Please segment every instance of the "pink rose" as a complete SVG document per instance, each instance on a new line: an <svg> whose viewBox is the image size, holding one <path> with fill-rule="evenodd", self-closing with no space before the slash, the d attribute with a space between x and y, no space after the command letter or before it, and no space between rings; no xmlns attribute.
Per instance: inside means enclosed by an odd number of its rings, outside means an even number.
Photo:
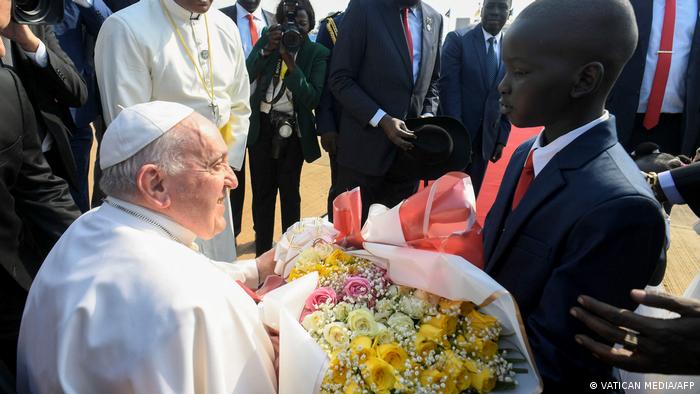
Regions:
<svg viewBox="0 0 700 394"><path fill-rule="evenodd" d="M337 302L337 297L335 292L332 288L324 287L320 287L313 291L306 301L305 306L306 309L313 311L317 310L319 305L326 303L333 305Z"/></svg>
<svg viewBox="0 0 700 394"><path fill-rule="evenodd" d="M370 295L371 291L371 286L369 280L362 277L348 277L345 282L343 290L346 296L354 298Z"/></svg>

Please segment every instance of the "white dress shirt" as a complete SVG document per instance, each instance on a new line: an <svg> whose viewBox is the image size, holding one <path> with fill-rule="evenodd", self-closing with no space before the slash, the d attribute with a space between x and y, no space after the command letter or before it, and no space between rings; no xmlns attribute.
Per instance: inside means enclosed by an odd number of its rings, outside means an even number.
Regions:
<svg viewBox="0 0 700 394"><path fill-rule="evenodd" d="M234 22L220 11L212 8L207 12L208 28L211 40L211 52L215 101L220 111L219 120L213 115L209 94L206 89L210 89L209 62L204 55L207 49L207 27L203 16L190 13L172 0L162 0L183 37L186 45L194 56L207 87L203 86L191 61L161 6L161 0L143 0L110 16L101 27L95 50L95 68L101 96L105 120L108 125L123 107L155 100L173 101L189 106L215 123L220 128L230 124L234 141L229 146L229 164L238 171L242 167L251 110L249 102L250 87L240 35Z"/></svg>
<svg viewBox="0 0 700 394"><path fill-rule="evenodd" d="M698 7L697 0L676 0L676 14L673 43L673 52L669 74L661 109L661 113L682 113L684 109L686 88L686 78L689 56L698 15ZM640 98L637 113L646 113L647 107L656 69L658 56L657 52L660 48L661 34L663 24L665 5L665 0L644 0L653 2L653 13L651 30L646 57L646 61L642 83L640 90Z"/></svg>
<svg viewBox="0 0 700 394"><path fill-rule="evenodd" d="M247 16L250 13L238 3L236 3L237 15L237 23L241 38L241 41L246 58L248 57L253 47L252 38L250 32L250 22ZM252 13L253 17L253 23L260 39L263 28L267 26L261 7L259 7Z"/></svg>
<svg viewBox="0 0 700 394"><path fill-rule="evenodd" d="M538 136L530 150L532 153L534 176L536 177L557 154L576 139L597 125L609 119L609 114L606 109L602 116L592 121L561 136L543 147L544 129Z"/></svg>
<svg viewBox="0 0 700 394"><path fill-rule="evenodd" d="M482 28L482 30L484 37L485 43L486 53L488 53L488 49L490 44L488 40L492 37L495 37L493 44L496 58L499 65L501 61L501 43L503 32L501 31L495 36L494 36Z"/></svg>
<svg viewBox="0 0 700 394"><path fill-rule="evenodd" d="M207 258L192 249L193 234L167 218L124 201L110 198L108 202L82 216L71 225L54 247L40 269L31 287L23 315L18 344L17 389L23 393L275 393L274 351L255 303L234 281L232 277Z"/></svg>

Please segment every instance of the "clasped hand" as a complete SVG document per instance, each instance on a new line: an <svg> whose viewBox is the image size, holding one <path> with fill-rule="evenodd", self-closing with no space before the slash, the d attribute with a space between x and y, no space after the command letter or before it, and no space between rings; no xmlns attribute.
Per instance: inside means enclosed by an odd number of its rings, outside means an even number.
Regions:
<svg viewBox="0 0 700 394"><path fill-rule="evenodd" d="M417 138L413 131L408 129L404 121L392 117L388 115L384 115L382 119L380 120L379 125L383 130L389 140L400 148L405 151L412 149L414 145L409 141Z"/></svg>

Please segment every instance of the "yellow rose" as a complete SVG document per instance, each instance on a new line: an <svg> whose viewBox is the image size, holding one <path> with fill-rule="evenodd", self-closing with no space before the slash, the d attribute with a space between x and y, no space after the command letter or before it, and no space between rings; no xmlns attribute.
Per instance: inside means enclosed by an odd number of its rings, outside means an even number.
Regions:
<svg viewBox="0 0 700 394"><path fill-rule="evenodd" d="M468 316L475 308L475 304L471 302L463 302L460 308L460 312L462 316Z"/></svg>
<svg viewBox="0 0 700 394"><path fill-rule="evenodd" d="M437 370L433 369L429 369L427 370L423 370L420 374L419 380L422 386L428 387L434 384L438 385L442 382L447 380L447 376L443 373Z"/></svg>
<svg viewBox="0 0 700 394"><path fill-rule="evenodd" d="M361 360L363 355L365 356L365 359L375 356L375 352L372 346L372 341L370 337L364 336L358 336L353 339L350 344L350 348L353 354L358 356Z"/></svg>
<svg viewBox="0 0 700 394"><path fill-rule="evenodd" d="M493 329L499 325L498 320L494 317L489 315L483 314L473 309L468 315L469 324L474 331L475 335L482 337L488 336L487 330Z"/></svg>
<svg viewBox="0 0 700 394"><path fill-rule="evenodd" d="M460 312L463 301L453 301L445 298L441 298L439 302L439 307L440 311L444 313L448 313L452 312L453 315L456 312Z"/></svg>
<svg viewBox="0 0 700 394"><path fill-rule="evenodd" d="M452 316L440 313L435 316L430 316L425 318L424 322L430 325L438 328L442 330L445 334L450 335L456 331L458 320L456 316Z"/></svg>
<svg viewBox="0 0 700 394"><path fill-rule="evenodd" d="M394 387L396 381L395 372L392 366L385 361L375 357L370 357L364 364L364 368L361 369L364 380L375 392L388 391Z"/></svg>
<svg viewBox="0 0 700 394"><path fill-rule="evenodd" d="M379 345L376 349L377 356L391 365L395 369L399 371L404 371L406 367L405 363L408 357L408 355L404 349L397 344L391 344Z"/></svg>
<svg viewBox="0 0 700 394"><path fill-rule="evenodd" d="M482 394L493 390L496 384L496 378L490 368L485 367L478 372L471 375L471 387L475 389L478 393Z"/></svg>
<svg viewBox="0 0 700 394"><path fill-rule="evenodd" d="M345 385L343 390L343 394L362 394L363 392L362 388L355 382L354 381L350 381L349 383Z"/></svg>
<svg viewBox="0 0 700 394"><path fill-rule="evenodd" d="M427 339L439 344L442 344L446 342L446 334L445 330L434 326L430 324L422 324L419 329L418 334L422 336Z"/></svg>
<svg viewBox="0 0 700 394"><path fill-rule="evenodd" d="M490 340L486 340L477 337L471 342L467 341L464 336L458 335L455 339L455 345L464 350L470 353L474 353L477 357L484 358L490 358L494 356L498 351L498 346L496 342Z"/></svg>
<svg viewBox="0 0 700 394"><path fill-rule="evenodd" d="M422 355L428 353L432 350L436 349L437 345L436 343L428 339L420 334L416 334L415 341L415 349L417 353Z"/></svg>
<svg viewBox="0 0 700 394"><path fill-rule="evenodd" d="M328 377L333 384L339 384L344 385L346 381L346 374L348 370L347 365L341 365L341 363L337 357L338 352L334 352L331 358L329 365L329 369L326 375L326 379Z"/></svg>
<svg viewBox="0 0 700 394"><path fill-rule="evenodd" d="M451 350L447 349L443 352L444 358L444 364L443 371L453 378L457 377L462 374L464 368L464 364L458 355Z"/></svg>
<svg viewBox="0 0 700 394"><path fill-rule="evenodd" d="M363 308L351 311L348 313L347 322L349 327L355 334L362 335L372 336L376 335L378 328L377 323L374 318L373 314L370 310Z"/></svg>
<svg viewBox="0 0 700 394"><path fill-rule="evenodd" d="M347 347L349 343L349 334L347 329L344 324L338 322L334 322L326 325L323 330L323 335L325 340L335 349L342 349Z"/></svg>
<svg viewBox="0 0 700 394"><path fill-rule="evenodd" d="M471 374L470 374L465 371L465 372L460 375L457 377L456 386L457 390L460 392L466 391L471 385Z"/></svg>

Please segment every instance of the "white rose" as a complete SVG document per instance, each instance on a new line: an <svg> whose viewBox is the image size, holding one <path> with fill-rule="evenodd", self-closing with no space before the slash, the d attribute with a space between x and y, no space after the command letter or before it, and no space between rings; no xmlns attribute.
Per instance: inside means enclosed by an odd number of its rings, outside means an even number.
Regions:
<svg viewBox="0 0 700 394"><path fill-rule="evenodd" d="M316 311L312 313L305 316L302 322L302 326L309 332L315 332L320 331L323 327L325 323L325 314L321 311Z"/></svg>
<svg viewBox="0 0 700 394"><path fill-rule="evenodd" d="M406 295L401 297L399 301L398 310L405 313L414 319L422 319L429 305L424 301L418 298L411 295Z"/></svg>
<svg viewBox="0 0 700 394"><path fill-rule="evenodd" d="M389 328L383 324L379 323L377 325L377 332L375 338L376 343L381 344L389 344L394 342L394 338L393 334Z"/></svg>
<svg viewBox="0 0 700 394"><path fill-rule="evenodd" d="M343 322L347 319L348 315L348 314L352 309L352 305L346 302L340 302L338 303L333 307L333 311L335 315L336 320L342 321Z"/></svg>
<svg viewBox="0 0 700 394"><path fill-rule="evenodd" d="M368 336L372 337L375 335L377 330L377 325L372 312L365 308L362 308L354 310L348 313L347 322L349 327L355 335Z"/></svg>
<svg viewBox="0 0 700 394"><path fill-rule="evenodd" d="M376 311L375 316L376 320L381 321L385 320L395 312L395 307L394 309L395 304L392 300L386 299L381 299L377 301L375 307Z"/></svg>
<svg viewBox="0 0 700 394"><path fill-rule="evenodd" d="M325 340L330 344L332 348L337 349L343 349L349 346L350 341L350 337L349 332L345 325L339 322L334 322L326 325L323 329L323 335Z"/></svg>
<svg viewBox="0 0 700 394"><path fill-rule="evenodd" d="M414 322L412 318L405 314L400 312L397 312L388 318L387 324L394 330L398 332L408 333L415 331L415 326Z"/></svg>

